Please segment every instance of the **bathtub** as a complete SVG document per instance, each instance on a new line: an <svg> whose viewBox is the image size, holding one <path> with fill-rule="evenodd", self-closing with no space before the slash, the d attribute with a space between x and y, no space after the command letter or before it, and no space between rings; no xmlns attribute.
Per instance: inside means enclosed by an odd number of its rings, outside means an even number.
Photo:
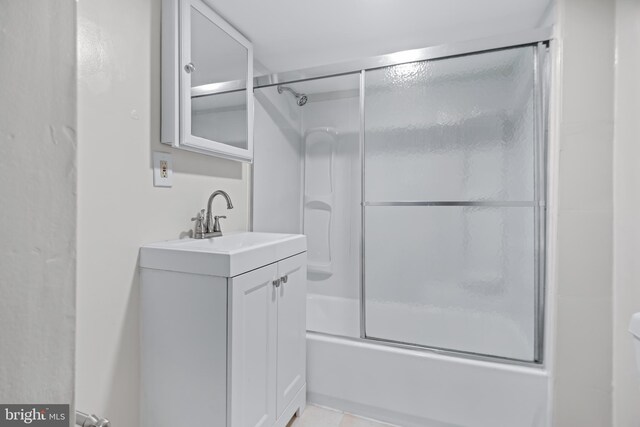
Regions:
<svg viewBox="0 0 640 427"><path fill-rule="evenodd" d="M548 426L548 399L549 379L544 368L504 364L445 355L435 352L394 347L380 343L339 336L344 335L358 336L357 321L353 316L358 312L357 300L310 295L308 302L308 330L317 329L321 324L325 333L307 331L307 372L308 402L407 427L539 427Z"/></svg>

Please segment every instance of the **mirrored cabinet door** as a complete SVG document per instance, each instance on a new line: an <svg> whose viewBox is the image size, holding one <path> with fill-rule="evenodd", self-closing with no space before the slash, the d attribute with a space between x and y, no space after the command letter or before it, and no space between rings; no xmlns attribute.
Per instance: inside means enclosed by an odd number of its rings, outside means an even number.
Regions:
<svg viewBox="0 0 640 427"><path fill-rule="evenodd" d="M253 56L251 43L218 15L203 0L164 0L163 8L163 141L177 147L212 155L251 162L253 150L252 136L253 104L252 82Z"/></svg>

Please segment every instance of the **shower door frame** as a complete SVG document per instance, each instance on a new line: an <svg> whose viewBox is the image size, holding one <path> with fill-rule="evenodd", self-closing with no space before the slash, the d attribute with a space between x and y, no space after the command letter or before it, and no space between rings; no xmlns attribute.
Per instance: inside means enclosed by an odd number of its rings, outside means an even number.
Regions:
<svg viewBox="0 0 640 427"><path fill-rule="evenodd" d="M366 342L475 360L545 368L545 343L547 283L547 236L549 208L547 201L548 190L549 136L549 109L551 81L550 44L553 39L553 28L549 27L509 35L403 51L358 60L254 77L253 90L272 86L347 75L359 74L359 139L361 170L361 214L359 303L360 307L360 338L338 335L339 338L357 342ZM443 59L527 46L534 47L534 121L534 201L526 206L534 206L534 296L534 348L532 361L394 341L366 336L365 261L365 126L364 108L365 98L365 73L372 70L414 62ZM494 206L495 203L482 201L452 202L466 206ZM428 202L402 202L412 206L431 204ZM253 203L250 212L251 228L253 224ZM317 334L331 336L336 335L313 331ZM501 201L500 206L510 205ZM251 189L253 193L253 172Z"/></svg>

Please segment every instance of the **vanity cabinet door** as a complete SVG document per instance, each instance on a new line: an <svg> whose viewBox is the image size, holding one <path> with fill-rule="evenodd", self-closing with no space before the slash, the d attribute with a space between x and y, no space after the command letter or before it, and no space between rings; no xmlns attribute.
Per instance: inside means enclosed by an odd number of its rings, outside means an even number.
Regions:
<svg viewBox="0 0 640 427"><path fill-rule="evenodd" d="M273 285L278 276L277 264L272 264L229 279L229 343L230 352L228 385L230 386L230 427L267 427L273 425L276 419L276 397L274 393L276 386L277 297L278 289Z"/></svg>
<svg viewBox="0 0 640 427"><path fill-rule="evenodd" d="M306 268L306 252L283 260L278 263L278 275L280 279L280 285L277 289L278 299L277 324L278 322L277 343L278 352L277 359L277 417L279 418L304 384L306 371L306 283L307 279Z"/></svg>

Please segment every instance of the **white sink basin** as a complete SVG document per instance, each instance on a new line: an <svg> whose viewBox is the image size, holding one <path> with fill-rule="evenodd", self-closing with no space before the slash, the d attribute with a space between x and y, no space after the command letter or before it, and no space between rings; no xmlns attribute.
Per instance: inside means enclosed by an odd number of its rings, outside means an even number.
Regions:
<svg viewBox="0 0 640 427"><path fill-rule="evenodd" d="M140 253L140 267L147 268L226 277L232 277L291 256L307 251L306 239L305 235L252 232L244 232L206 239L186 239L167 241L149 244L142 247Z"/></svg>

